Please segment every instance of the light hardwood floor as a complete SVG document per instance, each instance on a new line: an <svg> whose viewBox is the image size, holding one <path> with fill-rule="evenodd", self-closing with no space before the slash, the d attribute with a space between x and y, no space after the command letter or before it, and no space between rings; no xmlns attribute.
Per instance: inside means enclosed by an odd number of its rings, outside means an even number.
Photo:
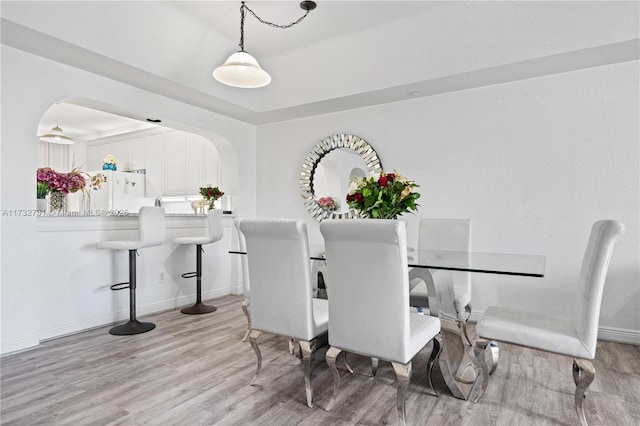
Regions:
<svg viewBox="0 0 640 426"><path fill-rule="evenodd" d="M157 325L155 330L138 336L111 336L106 327L46 342L32 350L1 358L1 425L373 425L398 423L395 402L395 378L391 365L381 362L377 377L371 378L369 358L348 355L356 374L350 375L342 369L342 392L332 412L323 410L331 397L332 379L325 361L326 345L317 351L313 366L314 408L306 407L302 364L287 352L287 339L275 336L262 335L263 369L255 387L247 385L255 370L255 355L248 343L241 343L246 323L240 307L241 297L226 296L209 302L219 308L217 312L204 315L183 315L178 309L144 317ZM413 425L579 425L574 409L571 359L502 343L501 361L483 400L476 404L453 398L447 390L438 370L434 372L439 398L429 395L426 384L426 367L430 346L417 356L407 400L407 423ZM640 425L640 347L599 341L596 361L596 378L587 395L586 416L592 425Z"/></svg>

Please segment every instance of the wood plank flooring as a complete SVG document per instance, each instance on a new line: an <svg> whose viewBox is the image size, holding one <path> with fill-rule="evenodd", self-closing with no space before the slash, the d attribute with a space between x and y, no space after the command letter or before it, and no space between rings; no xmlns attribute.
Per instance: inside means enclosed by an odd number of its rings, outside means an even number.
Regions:
<svg viewBox="0 0 640 426"><path fill-rule="evenodd" d="M1 358L1 400L0 421L2 425L363 425L398 424L395 402L395 377L391 365L381 362L377 377L371 378L369 358L348 355L356 374L350 375L342 368L342 390L336 405L330 413L324 410L331 396L332 378L324 359L327 347L318 348L313 365L314 408L306 407L302 364L287 352L287 341L283 337L264 335L260 339L264 365L256 386L247 385L255 370L255 355L249 344L240 342L247 324L240 308L242 299L236 295L208 301L218 307L218 312L204 315L183 315L178 309L144 317L157 325L155 330L138 336L111 336L106 327L46 342L36 349ZM571 359L501 343L501 361L483 400L476 404L456 399L447 390L438 370L433 373L439 397L429 395L426 384L426 367L430 346L417 356L406 405L408 425L579 425L574 409ZM597 342L596 378L587 395L586 406L587 417L592 425L640 425L640 347L608 342Z"/></svg>

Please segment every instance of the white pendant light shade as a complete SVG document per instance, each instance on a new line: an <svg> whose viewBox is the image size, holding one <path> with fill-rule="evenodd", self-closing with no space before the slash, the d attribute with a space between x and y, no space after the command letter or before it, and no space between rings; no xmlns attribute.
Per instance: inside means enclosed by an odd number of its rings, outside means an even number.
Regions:
<svg viewBox="0 0 640 426"><path fill-rule="evenodd" d="M62 144L73 144L74 142L72 139L65 135L60 127L56 126L48 133L40 136L39 135L39 139L45 142L51 143Z"/></svg>
<svg viewBox="0 0 640 426"><path fill-rule="evenodd" d="M258 88L268 85L271 81L271 76L264 70L260 66L255 58L245 51L239 51L231 55L224 64L216 68L213 72L213 77L218 81L229 86L241 88Z"/></svg>

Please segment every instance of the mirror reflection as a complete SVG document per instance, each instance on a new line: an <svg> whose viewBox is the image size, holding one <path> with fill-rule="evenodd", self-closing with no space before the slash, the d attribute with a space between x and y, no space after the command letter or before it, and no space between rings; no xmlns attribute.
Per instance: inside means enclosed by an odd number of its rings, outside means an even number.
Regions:
<svg viewBox="0 0 640 426"><path fill-rule="evenodd" d="M315 197L319 200L326 197L330 197L335 200L336 206L334 210L337 213L346 213L350 210L345 200L351 180L354 176L363 177L367 176L365 171L367 167L363 159L357 152L344 148L339 148L325 155L318 164L313 175L313 190Z"/></svg>
<svg viewBox="0 0 640 426"><path fill-rule="evenodd" d="M308 211L316 220L321 221L328 218L339 219L356 217L358 213L348 207L346 201L349 185L353 177L367 177L381 172L382 166L375 150L363 138L350 134L334 134L319 141L309 152L302 165L300 176L300 186L301 196Z"/></svg>

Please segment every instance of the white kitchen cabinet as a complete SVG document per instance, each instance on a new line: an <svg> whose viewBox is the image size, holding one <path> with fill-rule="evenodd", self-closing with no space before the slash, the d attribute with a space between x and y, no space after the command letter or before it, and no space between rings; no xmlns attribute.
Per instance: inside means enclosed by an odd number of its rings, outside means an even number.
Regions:
<svg viewBox="0 0 640 426"><path fill-rule="evenodd" d="M89 144L87 148L87 170L98 170L102 169L103 161L106 156L112 153L111 142L102 142L104 143L93 144ZM116 156L118 162L118 166L120 166L120 159Z"/></svg>
<svg viewBox="0 0 640 426"><path fill-rule="evenodd" d="M187 134L185 149L185 163L186 167L185 180L185 190L184 194L189 195L199 195L199 188L204 185L203 179L204 159L204 147L203 141L206 142L202 137L192 134Z"/></svg>
<svg viewBox="0 0 640 426"><path fill-rule="evenodd" d="M186 134L185 132L174 131L176 132L169 132L165 134L165 157L164 194L169 196L185 194L185 177L186 165L185 156Z"/></svg>
<svg viewBox="0 0 640 426"><path fill-rule="evenodd" d="M128 141L129 143L129 155L128 162L126 166L126 170L137 170L146 168L146 145L144 137L138 137Z"/></svg>
<svg viewBox="0 0 640 426"><path fill-rule="evenodd" d="M219 182L219 172L220 168L219 161L219 155L217 150L211 142L203 138L203 148L204 169L202 175L202 186L217 186Z"/></svg>
<svg viewBox="0 0 640 426"><path fill-rule="evenodd" d="M123 140L111 142L110 152L104 155L112 154L116 158L117 166L117 171L124 171L128 169L129 157L129 140Z"/></svg>
<svg viewBox="0 0 640 426"><path fill-rule="evenodd" d="M64 172L70 171L69 152L68 145L64 145L42 142L38 142L37 147L37 167L50 167L57 171Z"/></svg>
<svg viewBox="0 0 640 426"><path fill-rule="evenodd" d="M218 152L212 143L202 136L175 130L169 130L160 133L137 135L126 138L120 137L110 140L102 140L90 143L87 149L87 170L101 170L104 156L111 154L117 158L118 171L146 169L146 197L177 196L198 196L200 187L208 185L214 186L218 185L220 168Z"/></svg>
<svg viewBox="0 0 640 426"><path fill-rule="evenodd" d="M164 134L158 134L145 137L146 186L146 197L158 197L163 195L164 187L164 161L165 157L164 150Z"/></svg>

